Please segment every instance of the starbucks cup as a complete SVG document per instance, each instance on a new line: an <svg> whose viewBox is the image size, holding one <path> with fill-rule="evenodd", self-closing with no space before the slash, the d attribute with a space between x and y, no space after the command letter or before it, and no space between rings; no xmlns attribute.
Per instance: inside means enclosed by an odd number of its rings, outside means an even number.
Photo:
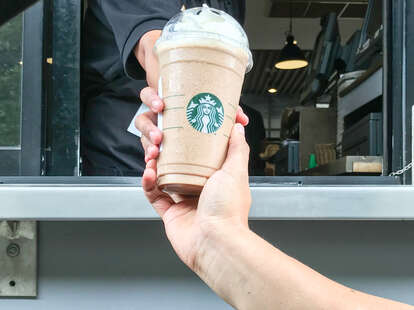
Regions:
<svg viewBox="0 0 414 310"><path fill-rule="evenodd" d="M159 62L160 81L159 90L162 94L165 105L162 120L163 141L157 164L158 184L161 189L170 192L191 195L199 194L210 176L221 167L226 156L229 138L235 120L245 73L252 68L252 58L245 32L235 19L223 12L204 5L202 7L185 10L171 19L164 28L161 36L155 46L154 50Z"/></svg>

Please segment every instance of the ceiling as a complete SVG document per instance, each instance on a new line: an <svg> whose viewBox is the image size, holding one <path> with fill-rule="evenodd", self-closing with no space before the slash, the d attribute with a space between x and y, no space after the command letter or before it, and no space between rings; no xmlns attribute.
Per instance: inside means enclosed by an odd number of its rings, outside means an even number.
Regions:
<svg viewBox="0 0 414 310"><path fill-rule="evenodd" d="M246 76L243 88L244 94L267 95L269 88L276 88L279 94L294 96L301 94L306 74L306 68L295 70L278 70L274 66L279 56L280 50L283 46L285 33L290 14L290 4L292 4L292 14L294 18L294 33L307 59L310 60L315 39L320 29L319 23L320 17L330 12L336 12L341 33L341 37L345 40L360 28L368 5L368 0L350 0L346 1L336 0L249 0L248 4L246 29L253 48L252 52L254 63L253 69Z"/></svg>
<svg viewBox="0 0 414 310"><path fill-rule="evenodd" d="M271 0L270 10L268 16L269 17L290 17L291 13L293 18L317 18L325 15L331 12L335 12L339 18L364 18L368 3L368 0L347 0L349 1L328 0Z"/></svg>
<svg viewBox="0 0 414 310"><path fill-rule="evenodd" d="M251 42L254 65L252 71L246 75L242 93L249 94L262 95L269 94L267 90L271 88L276 88L279 94L294 96L301 93L306 75L306 68L295 70L279 70L274 67L284 42L285 34L288 24L290 13L290 2L292 6L292 14L294 18L294 34L307 59L310 60L315 39L320 30L319 22L320 18L330 12L336 12L338 17L338 23L340 27L341 37L346 41L362 24L368 4L368 0L265 0L249 0L248 3L246 28Z"/></svg>
<svg viewBox="0 0 414 310"><path fill-rule="evenodd" d="M279 91L275 94L293 95L291 96L300 94L304 83L306 72L306 68L294 70L280 70L275 68L274 65L279 57L280 51L276 50L252 50L254 64L252 69L246 76L243 88L243 93L248 94L263 95L268 93L268 88L275 88ZM307 59L310 60L312 52L310 51L303 51Z"/></svg>

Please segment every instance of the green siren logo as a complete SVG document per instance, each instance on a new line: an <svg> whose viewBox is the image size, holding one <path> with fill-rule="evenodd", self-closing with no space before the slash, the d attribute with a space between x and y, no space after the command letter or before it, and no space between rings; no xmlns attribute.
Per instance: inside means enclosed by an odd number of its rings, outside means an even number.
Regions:
<svg viewBox="0 0 414 310"><path fill-rule="evenodd" d="M193 97L187 107L187 113L186 111L187 118L192 127L198 131L204 133L213 133L217 131L223 124L224 116L223 106L220 100L214 95L210 93L200 93Z"/></svg>

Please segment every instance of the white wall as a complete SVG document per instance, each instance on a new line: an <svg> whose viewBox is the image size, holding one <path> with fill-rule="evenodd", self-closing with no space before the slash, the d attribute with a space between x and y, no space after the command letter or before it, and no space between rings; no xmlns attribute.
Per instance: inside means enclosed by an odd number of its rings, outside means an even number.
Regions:
<svg viewBox="0 0 414 310"><path fill-rule="evenodd" d="M285 41L285 33L289 28L289 18L272 18L266 17L270 8L271 0L247 0L246 22L245 27L249 38L251 49L281 49ZM305 50L312 50L315 41L320 29L320 19L300 18L293 19L293 31L299 46ZM362 19L340 19L339 24L340 32L343 43L347 41L354 32L362 27Z"/></svg>

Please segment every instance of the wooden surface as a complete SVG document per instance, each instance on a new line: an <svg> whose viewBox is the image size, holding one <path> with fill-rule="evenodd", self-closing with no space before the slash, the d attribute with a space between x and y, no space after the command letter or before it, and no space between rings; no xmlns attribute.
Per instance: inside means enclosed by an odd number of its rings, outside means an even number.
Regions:
<svg viewBox="0 0 414 310"><path fill-rule="evenodd" d="M314 168L303 171L301 174L305 175L318 176L333 176L338 175L361 174L373 174L378 175L382 173L382 157L378 156L346 156L339 159L330 162L324 165L321 165Z"/></svg>
<svg viewBox="0 0 414 310"><path fill-rule="evenodd" d="M376 162L354 162L353 165L353 173L381 173L382 171L382 163Z"/></svg>

